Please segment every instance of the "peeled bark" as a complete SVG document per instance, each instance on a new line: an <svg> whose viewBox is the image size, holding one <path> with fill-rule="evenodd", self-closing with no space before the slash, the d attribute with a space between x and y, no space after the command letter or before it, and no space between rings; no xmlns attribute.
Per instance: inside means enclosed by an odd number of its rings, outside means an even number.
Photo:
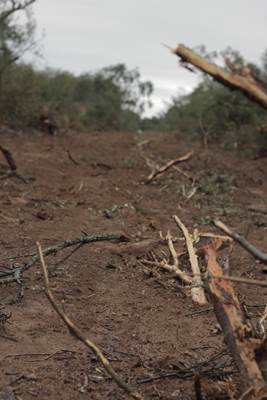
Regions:
<svg viewBox="0 0 267 400"><path fill-rule="evenodd" d="M247 400L267 400L266 364L266 355L265 342L255 337L253 330L248 321L236 295L232 283L228 280L221 279L214 277L223 276L224 272L216 257L216 241L212 241L214 243L204 246L204 252L206 256L209 278L207 284L207 288L214 306L216 317L222 328L224 335L225 341L233 357L240 372L240 379L242 384L241 389Z"/></svg>

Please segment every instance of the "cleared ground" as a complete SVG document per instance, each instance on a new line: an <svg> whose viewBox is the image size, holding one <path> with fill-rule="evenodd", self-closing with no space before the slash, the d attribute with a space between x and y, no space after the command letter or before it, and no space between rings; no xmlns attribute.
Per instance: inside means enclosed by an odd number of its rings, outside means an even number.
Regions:
<svg viewBox="0 0 267 400"><path fill-rule="evenodd" d="M194 305L184 288L167 273L152 267L145 267L140 262L152 248L158 255L168 247L158 242L160 230L165 236L168 229L180 239L181 235L173 221L172 215L177 214L191 231L215 231L211 224L212 219L218 217L243 234L262 250L267 249L267 159L255 159L249 151L229 151L213 146L206 152L201 148L187 143L177 136L166 134L135 134L106 132L102 133L75 134L62 137L39 136L23 138L3 137L1 144L12 152L21 175L28 180L27 184L15 177L1 180L0 239L0 264L5 267L26 262L35 251L35 243L38 239L44 247L88 233L123 233L131 239L130 245L106 242L84 246L65 261L61 261L71 250L47 258L54 293L66 312L103 350L118 372L149 399L193 399L195 395L192 375L160 379L147 383L139 383L145 378L152 378L168 372L190 369L202 362L209 361L205 371L214 371L221 367L221 377L208 372L212 377L203 379L210 389L214 383L225 377L224 372L234 370L229 355L221 355L212 362L212 358L227 350L212 311ZM94 356L71 336L52 309L44 294L40 265L35 265L24 275L24 297L19 299L19 289L14 285L0 287L1 314L11 315L7 323L2 323L0 342L0 384L2 388L10 385L17 399L124 399L125 395L107 376ZM233 275L261 279L265 278L258 263L243 250L235 246L231 259L231 271ZM267 299L267 289L237 284L236 288L250 315L256 319L262 312ZM161 165L194 149L195 155L188 161L179 165L180 170L171 169L148 185L143 184L151 170L147 164L147 158ZM176 242L177 252L184 249L183 239ZM238 382L238 374L228 378ZM142 246L131 246L144 241ZM217 398L213 392L210 398Z"/></svg>

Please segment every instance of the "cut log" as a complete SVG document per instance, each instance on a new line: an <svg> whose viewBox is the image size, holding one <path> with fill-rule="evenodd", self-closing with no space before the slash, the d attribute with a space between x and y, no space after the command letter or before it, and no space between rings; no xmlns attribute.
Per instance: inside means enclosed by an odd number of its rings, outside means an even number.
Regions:
<svg viewBox="0 0 267 400"><path fill-rule="evenodd" d="M264 349L265 342L256 338L252 328L246 319L244 312L235 293L232 283L230 281L212 277L225 275L223 269L218 262L216 256L216 250L219 246L218 240L213 240L211 244L205 245L203 249L206 256L208 276L207 284L207 290L212 300L216 317L222 328L224 335L225 341L233 357L240 372L240 378L242 385L242 391L246 399L252 400L260 400L267 399L266 365L266 349Z"/></svg>
<svg viewBox="0 0 267 400"><path fill-rule="evenodd" d="M247 97L257 103L264 108L267 109L267 92L253 75L249 68L247 67L239 69L232 69L230 73L218 66L209 62L204 58L199 55L192 50L180 44L173 52L175 54L180 58L182 63L186 65L189 63L198 69L214 78L215 80L233 90L239 90Z"/></svg>

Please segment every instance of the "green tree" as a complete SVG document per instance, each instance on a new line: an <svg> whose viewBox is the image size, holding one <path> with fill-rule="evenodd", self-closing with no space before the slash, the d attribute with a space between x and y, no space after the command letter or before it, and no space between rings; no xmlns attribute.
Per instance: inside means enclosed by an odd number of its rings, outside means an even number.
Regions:
<svg viewBox="0 0 267 400"><path fill-rule="evenodd" d="M34 39L35 27L35 22L31 10L31 5L37 0L26 0L22 1L16 0L1 0L0 7L0 77L7 68L12 64L18 61L25 53L27 51L33 48L36 44Z"/></svg>
<svg viewBox="0 0 267 400"><path fill-rule="evenodd" d="M140 73L138 69L128 70L125 64L116 64L118 65L110 66L105 68L100 71L100 75L107 79L108 79L120 89L122 104L123 108L130 110L137 113L142 114L145 110L147 108L151 107L151 103L150 98L153 91L153 84L149 81L142 81Z"/></svg>

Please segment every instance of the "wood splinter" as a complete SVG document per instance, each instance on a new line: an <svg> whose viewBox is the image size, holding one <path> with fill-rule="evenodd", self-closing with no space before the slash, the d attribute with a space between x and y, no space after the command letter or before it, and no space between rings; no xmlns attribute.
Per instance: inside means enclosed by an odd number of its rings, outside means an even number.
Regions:
<svg viewBox="0 0 267 400"><path fill-rule="evenodd" d="M192 286L191 291L193 301L201 305L206 304L207 302L205 295L203 284L201 277L201 273L196 253L194 249L193 242L187 229L180 219L175 215L173 218L185 237L190 262L193 274Z"/></svg>

